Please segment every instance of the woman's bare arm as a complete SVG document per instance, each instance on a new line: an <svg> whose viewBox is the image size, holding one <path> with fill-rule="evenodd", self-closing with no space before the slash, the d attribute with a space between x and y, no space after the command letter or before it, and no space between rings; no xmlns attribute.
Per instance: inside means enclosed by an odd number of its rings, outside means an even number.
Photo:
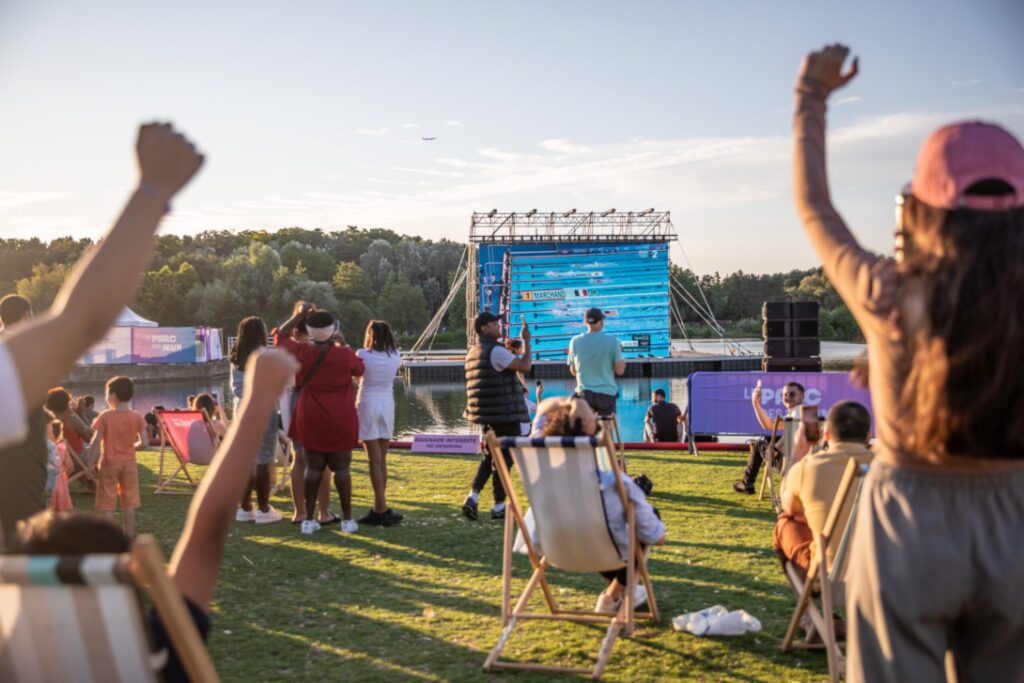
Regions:
<svg viewBox="0 0 1024 683"><path fill-rule="evenodd" d="M80 356L106 332L135 294L140 278L152 255L155 231L171 200L198 170L204 160L190 142L166 124L147 124L140 128L137 145L140 180L118 220L100 243L81 258L59 292L52 306L29 323L15 327L5 341L17 367L23 398L27 407L40 404L48 389L58 383Z"/></svg>
<svg viewBox="0 0 1024 683"><path fill-rule="evenodd" d="M225 539L232 525L238 500L242 494L261 444L269 416L285 386L298 370L298 362L285 349L260 349L251 354L246 364L245 391L237 416L217 452L192 501L185 526L172 555L167 571L181 592L203 610L208 612L219 573Z"/></svg>

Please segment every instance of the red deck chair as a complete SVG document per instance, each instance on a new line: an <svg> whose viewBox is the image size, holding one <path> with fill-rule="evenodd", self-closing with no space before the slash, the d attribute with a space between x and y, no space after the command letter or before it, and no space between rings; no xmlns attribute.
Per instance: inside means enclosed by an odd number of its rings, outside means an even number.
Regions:
<svg viewBox="0 0 1024 683"><path fill-rule="evenodd" d="M216 444L204 410L165 410L155 412L161 435L160 456L158 478L154 494L190 494L198 482L188 470L188 464L209 465L216 450ZM165 477L165 459L168 444L178 461L178 467ZM186 485L186 489L171 489L175 485ZM184 480L177 479L179 473L184 475Z"/></svg>

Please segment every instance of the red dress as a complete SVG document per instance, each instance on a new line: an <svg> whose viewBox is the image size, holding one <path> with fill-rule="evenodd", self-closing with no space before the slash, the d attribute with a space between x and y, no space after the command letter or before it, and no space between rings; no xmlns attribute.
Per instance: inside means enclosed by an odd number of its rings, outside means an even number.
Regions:
<svg viewBox="0 0 1024 683"><path fill-rule="evenodd" d="M310 381L299 393L288 435L309 451L331 453L354 450L358 444L358 423L352 377L363 376L364 363L350 347L326 346L327 354ZM320 345L300 344L288 337L280 336L275 328L273 332L275 344L287 350L299 360L301 368L297 375L297 387L301 385L325 347Z"/></svg>

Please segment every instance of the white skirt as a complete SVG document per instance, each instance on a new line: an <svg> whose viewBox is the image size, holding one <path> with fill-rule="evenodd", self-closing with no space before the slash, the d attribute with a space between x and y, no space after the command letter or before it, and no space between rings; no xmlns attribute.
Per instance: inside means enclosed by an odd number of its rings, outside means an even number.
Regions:
<svg viewBox="0 0 1024 683"><path fill-rule="evenodd" d="M369 393L359 396L357 406L359 425L359 437L361 441L380 439L392 439L394 432L394 399L392 394L376 393Z"/></svg>

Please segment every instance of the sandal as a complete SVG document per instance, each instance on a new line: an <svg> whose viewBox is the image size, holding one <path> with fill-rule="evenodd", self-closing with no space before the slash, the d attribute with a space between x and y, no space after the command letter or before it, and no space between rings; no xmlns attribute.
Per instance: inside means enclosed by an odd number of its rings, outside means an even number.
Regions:
<svg viewBox="0 0 1024 683"><path fill-rule="evenodd" d="M318 523L323 526L323 525L339 523L342 520L336 515L331 512L330 517L323 519L319 519Z"/></svg>

